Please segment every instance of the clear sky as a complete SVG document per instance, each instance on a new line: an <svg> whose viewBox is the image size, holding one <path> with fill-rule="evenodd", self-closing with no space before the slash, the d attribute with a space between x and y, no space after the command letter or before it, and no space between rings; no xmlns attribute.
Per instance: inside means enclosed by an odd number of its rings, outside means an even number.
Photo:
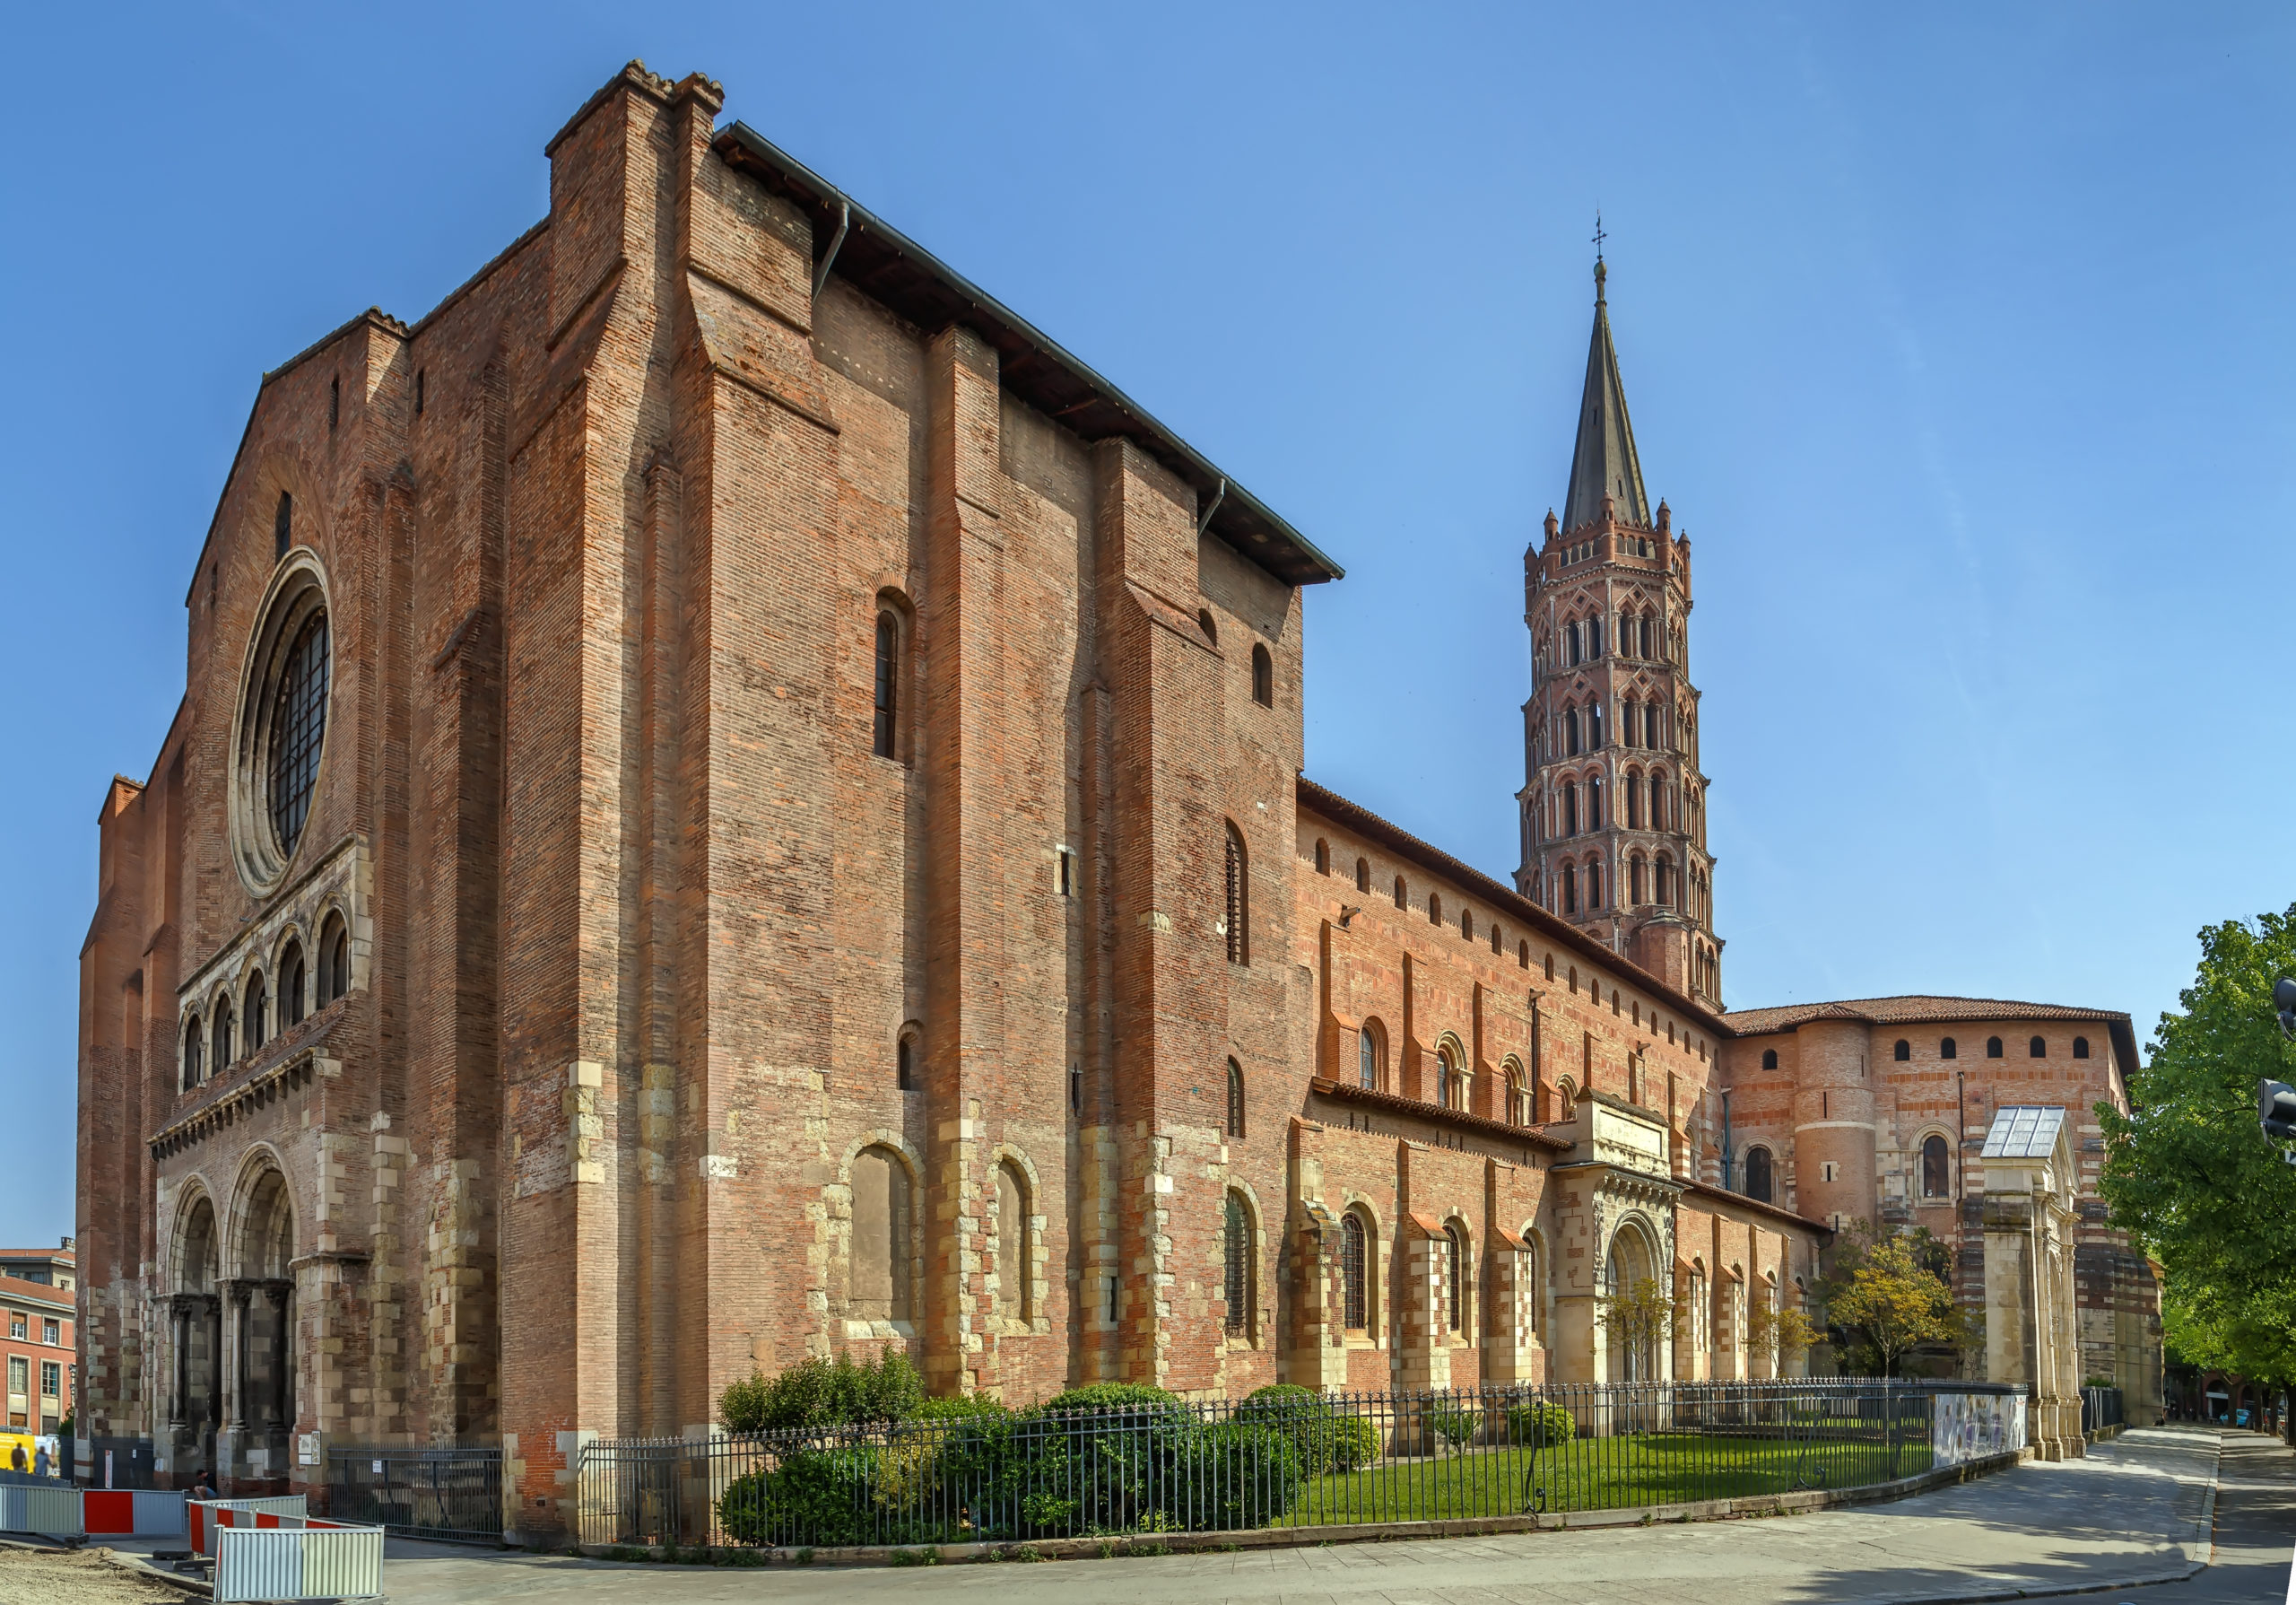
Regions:
<svg viewBox="0 0 2296 1605"><path fill-rule="evenodd" d="M1645 473L1696 546L1692 667L1701 690L1726 994L1733 1007L1927 990L2126 1008L2144 1034L2189 974L2201 924L2296 901L2287 841L2296 406L2289 117L2296 14L2284 6L1490 6L289 5L20 10L0 179L0 1238L38 1242L72 1230L77 952L95 900L95 814L110 775L144 775L182 692L186 589L260 375L370 304L416 318L546 210L545 140L624 59L719 78L738 115L1070 346L1342 561L1350 576L1308 600L1308 772L1500 877L1514 869L1526 655L1520 615L1522 549L1564 487L1590 317L1593 212L1607 222L1612 313Z"/></svg>

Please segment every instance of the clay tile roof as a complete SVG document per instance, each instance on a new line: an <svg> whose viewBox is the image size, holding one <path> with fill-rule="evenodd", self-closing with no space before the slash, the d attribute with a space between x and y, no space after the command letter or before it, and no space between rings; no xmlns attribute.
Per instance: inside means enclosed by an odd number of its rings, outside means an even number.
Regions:
<svg viewBox="0 0 2296 1605"><path fill-rule="evenodd" d="M1903 1025L1995 1020L2050 1020L2127 1023L2125 1012L2025 1001L1935 995L1908 995L1876 999L1831 1001L1733 1011L1722 1016L1735 1033L1745 1035L1785 1030L1817 1019L1845 1019L1881 1025Z"/></svg>

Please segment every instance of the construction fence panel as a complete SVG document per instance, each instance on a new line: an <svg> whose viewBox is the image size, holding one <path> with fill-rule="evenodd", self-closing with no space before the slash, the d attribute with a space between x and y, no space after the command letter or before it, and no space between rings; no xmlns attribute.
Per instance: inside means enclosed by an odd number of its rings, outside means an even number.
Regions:
<svg viewBox="0 0 2296 1605"><path fill-rule="evenodd" d="M218 1605L239 1602L323 1599L371 1598L380 1595L384 1533L380 1527L305 1526L299 1523L271 1528L216 1527L213 1597ZM274 1518L295 1523L296 1518Z"/></svg>

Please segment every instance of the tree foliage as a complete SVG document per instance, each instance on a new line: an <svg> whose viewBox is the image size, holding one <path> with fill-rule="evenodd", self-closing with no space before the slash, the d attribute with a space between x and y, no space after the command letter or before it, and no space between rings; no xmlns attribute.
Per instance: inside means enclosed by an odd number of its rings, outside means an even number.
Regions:
<svg viewBox="0 0 2296 1605"><path fill-rule="evenodd" d="M1884 1376L1895 1374L1899 1364L1908 1351L1932 1343L1959 1347L1963 1328L1949 1287L1934 1268L1922 1262L1918 1244L1909 1234L1887 1236L1867 1248L1828 1304L1829 1317L1844 1328L1856 1330L1874 1352Z"/></svg>
<svg viewBox="0 0 2296 1605"><path fill-rule="evenodd" d="M1599 1298L1597 1315L1609 1343L1633 1357L1636 1376L1648 1379L1657 1375L1659 1347L1672 1339L1677 1322L1676 1303L1657 1280L1644 1277L1634 1280L1625 1290Z"/></svg>
<svg viewBox="0 0 2296 1605"><path fill-rule="evenodd" d="M2275 979L2296 973L2296 907L2248 922L2227 921L2200 932L2202 955L2193 983L2180 994L2181 1011L2162 1015L2147 1064L2128 1073L2131 1115L2099 1103L2108 1149L2100 1186L2113 1219L2164 1270L2163 1318L2171 1357L2277 1384L2296 1383L2296 1173L2258 1128L2255 1089L2262 1077L2296 1082L2296 1055L2280 1035L2270 999Z"/></svg>
<svg viewBox="0 0 2296 1605"><path fill-rule="evenodd" d="M1770 1363L1772 1374L1783 1376L1788 1365L1820 1339L1822 1333L1803 1310L1791 1304L1774 1308L1767 1298L1755 1298L1747 1312L1747 1347L1750 1353Z"/></svg>

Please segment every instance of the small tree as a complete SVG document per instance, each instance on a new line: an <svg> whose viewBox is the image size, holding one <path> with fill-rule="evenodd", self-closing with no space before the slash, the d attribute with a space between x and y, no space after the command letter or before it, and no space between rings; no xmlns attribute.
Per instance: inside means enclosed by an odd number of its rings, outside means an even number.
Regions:
<svg viewBox="0 0 2296 1605"><path fill-rule="evenodd" d="M1948 1287L1917 1258L1915 1243L1894 1235L1873 1245L1830 1302L1827 1314L1835 1324L1860 1329L1880 1361L1883 1376L1893 1375L1905 1353L1926 1343L1960 1343L1965 1329Z"/></svg>
<svg viewBox="0 0 2296 1605"><path fill-rule="evenodd" d="M1799 1307L1775 1308L1766 1298L1755 1301L1748 1314L1747 1346L1750 1353L1769 1362L1772 1376L1782 1376L1787 1363L1806 1352L1821 1335L1817 1328Z"/></svg>
<svg viewBox="0 0 2296 1605"><path fill-rule="evenodd" d="M1598 1302L1598 1316L1609 1342L1631 1356L1637 1376L1646 1381L1655 1377L1659 1345L1673 1337L1678 1319L1676 1303L1657 1281L1645 1278L1635 1280L1625 1291L1603 1296Z"/></svg>

